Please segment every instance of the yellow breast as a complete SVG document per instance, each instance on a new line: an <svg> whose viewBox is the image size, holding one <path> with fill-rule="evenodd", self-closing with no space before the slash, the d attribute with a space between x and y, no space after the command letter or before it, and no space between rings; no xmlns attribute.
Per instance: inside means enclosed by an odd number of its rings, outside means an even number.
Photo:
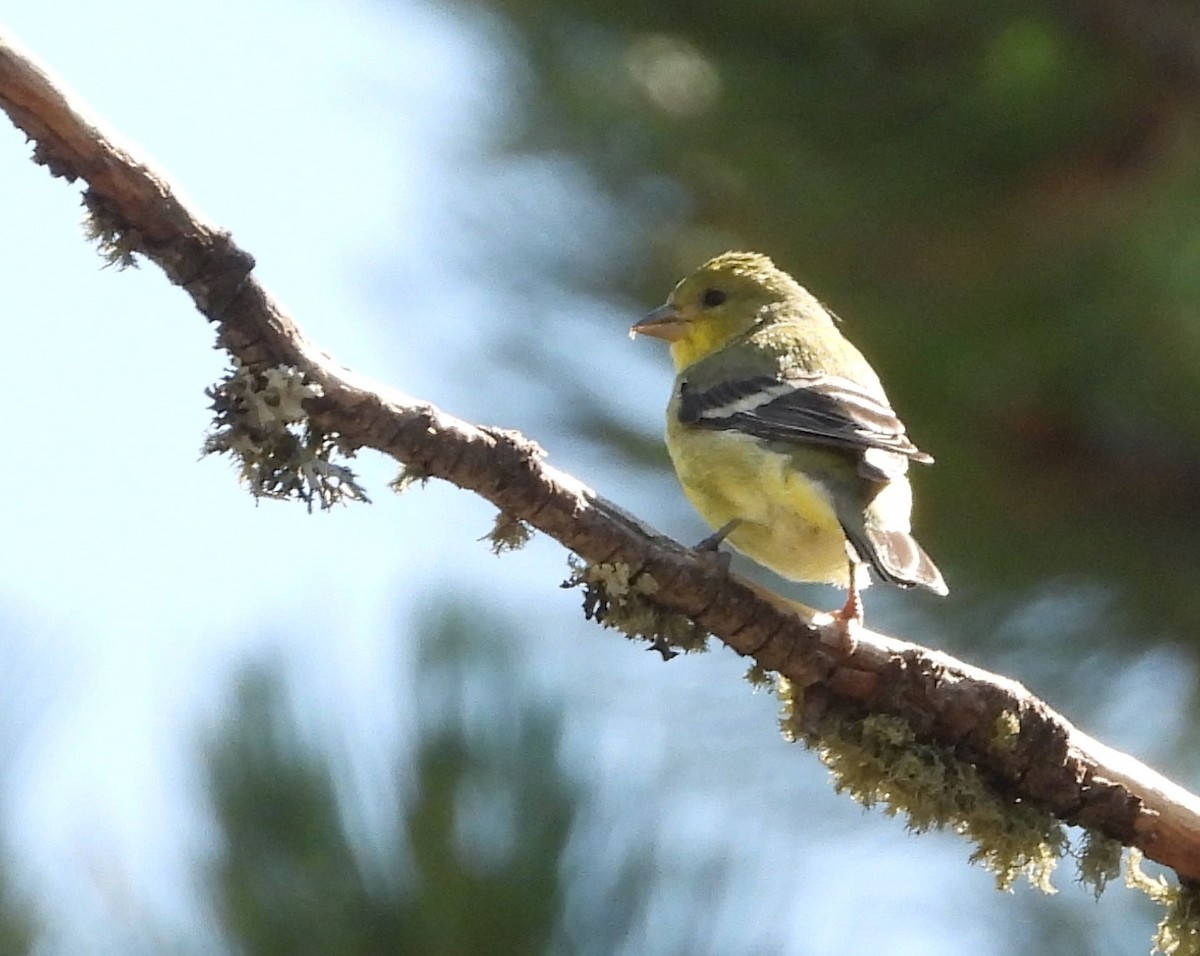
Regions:
<svg viewBox="0 0 1200 956"><path fill-rule="evenodd" d="M679 423L673 409L668 411L667 445L684 492L705 520L716 529L737 518L740 523L725 539L739 551L782 576L793 580L848 585L849 577L845 538L823 486L797 470L790 456L773 451L760 440L736 432L689 427Z"/></svg>

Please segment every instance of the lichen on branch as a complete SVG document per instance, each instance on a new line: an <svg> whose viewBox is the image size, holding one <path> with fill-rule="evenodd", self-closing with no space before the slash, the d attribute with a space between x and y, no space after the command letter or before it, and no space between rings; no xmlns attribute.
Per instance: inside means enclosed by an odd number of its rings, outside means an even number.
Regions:
<svg viewBox="0 0 1200 956"><path fill-rule="evenodd" d="M232 455L252 493L330 507L338 501L367 499L351 470L339 461L360 448L373 448L398 460L410 479L440 478L485 498L505 515L557 540L580 557L568 586L583 588L585 615L649 641L665 657L702 646L709 633L755 663L751 676L759 684L775 683L796 704L824 696L837 722L825 727L798 725L855 796L905 814L914 827L950 826L976 839L980 859L1007 886L1020 874L1041 885L1062 850L1054 820L1085 823L1103 836L1084 846L1081 873L1094 885L1111 879L1120 844L1133 844L1180 875L1182 888L1147 878L1144 889L1169 908L1170 925L1158 943L1165 952L1197 953L1192 887L1200 880L1200 798L1130 757L1093 740L1020 685L933 650L863 630L854 648L839 650L824 643L812 615L665 538L576 479L547 464L532 441L503 429L478 427L343 369L311 342L253 275L254 258L187 204L165 176L134 155L13 44L0 35L0 107L34 142L33 159L57 176L86 182L92 232L109 260L119 265L134 256L158 266L217 328L218 343L236 357L228 376L209 392L216 418L204 451ZM978 818L957 799L930 792L936 784L962 796L979 786L1026 817L1011 826L989 808Z"/></svg>
<svg viewBox="0 0 1200 956"><path fill-rule="evenodd" d="M226 454L238 462L240 478L256 497L300 500L311 510L315 502L324 510L339 502L370 500L350 469L333 461L341 451L337 436L328 434L314 426L304 407L305 400L321 397L320 386L310 383L295 368L284 365L258 370L243 367L236 357L224 378L205 392L212 401L213 426L202 447L203 454Z"/></svg>
<svg viewBox="0 0 1200 956"><path fill-rule="evenodd" d="M651 598L659 588L654 578L621 562L587 563L572 556L569 561L572 574L562 583L563 588L582 587L584 616L606 627L618 630L633 639L645 640L666 659L676 656L678 651L697 652L707 649L707 632L686 616L669 610Z"/></svg>

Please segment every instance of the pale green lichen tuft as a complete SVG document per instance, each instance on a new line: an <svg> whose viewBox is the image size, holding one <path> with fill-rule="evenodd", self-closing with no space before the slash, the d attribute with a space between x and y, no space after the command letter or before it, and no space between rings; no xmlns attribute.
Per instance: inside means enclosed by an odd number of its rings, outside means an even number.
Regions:
<svg viewBox="0 0 1200 956"><path fill-rule="evenodd" d="M83 226L86 238L95 244L107 267L122 269L138 266L134 253L143 251L137 232L115 219L104 203L89 189L84 194L83 198L86 211Z"/></svg>
<svg viewBox="0 0 1200 956"><path fill-rule="evenodd" d="M635 571L627 564L619 562L586 563L572 556L569 560L572 575L562 584L564 588L582 587L583 591L583 609L586 618L595 620L607 627L617 629L631 638L645 640L667 660L679 651L694 652L706 650L707 633L686 616L665 608L651 598L659 587L650 574Z"/></svg>
<svg viewBox="0 0 1200 956"><path fill-rule="evenodd" d="M755 690L775 690L777 677L774 672L767 670L757 663L748 668L744 676L745 680L750 683Z"/></svg>
<svg viewBox="0 0 1200 956"><path fill-rule="evenodd" d="M491 542L491 551L496 555L521 549L531 539L533 532L532 528L525 522L502 511L497 514L493 529L480 540L487 540Z"/></svg>
<svg viewBox="0 0 1200 956"><path fill-rule="evenodd" d="M1151 877L1142 868L1143 855L1137 848L1131 848L1127 859L1125 881L1127 886L1139 890L1165 909L1154 936L1152 953L1161 953L1165 956L1200 956L1200 890L1169 884L1163 876Z"/></svg>
<svg viewBox="0 0 1200 956"><path fill-rule="evenodd" d="M1045 893L1055 892L1049 879L1068 846L1063 825L1051 813L1000 796L974 765L959 758L950 749L919 740L905 721L892 715L844 716L832 711L822 718L816 732L800 726L800 697L794 684L780 679L779 691L784 707L781 723L785 736L813 748L833 776L835 788L869 808L879 807L888 816L902 815L913 832L948 829L967 838L976 846L969 859L994 874L998 888L1009 891L1020 876Z"/></svg>
<svg viewBox="0 0 1200 956"><path fill-rule="evenodd" d="M394 479L387 486L396 494L402 494L419 482L423 488L432 476L419 467L412 464L404 464Z"/></svg>
<svg viewBox="0 0 1200 956"><path fill-rule="evenodd" d="M207 390L214 416L213 427L202 448L203 454L228 454L238 462L240 476L256 497L302 500L311 510L315 502L324 510L346 500L369 500L350 469L333 461L337 454L347 454L335 436L314 427L303 406L304 401L321 396L320 385L306 382L299 370L285 365L262 370L246 368L235 358L232 367L217 385Z"/></svg>
<svg viewBox="0 0 1200 956"><path fill-rule="evenodd" d="M804 740L805 735L800 723L799 715L803 698L803 688L787 677L780 675L776 681L775 690L777 697L782 705L779 722L781 734L790 744Z"/></svg>
<svg viewBox="0 0 1200 956"><path fill-rule="evenodd" d="M1009 710L1004 710L994 719L991 743L994 750L1000 753L1014 753L1017 744L1021 728L1020 720L1017 714Z"/></svg>
<svg viewBox="0 0 1200 956"><path fill-rule="evenodd" d="M1093 890L1094 895L1098 899L1110 882L1120 876L1123 847L1120 842L1092 829L1085 829L1083 833L1082 844L1077 855L1079 881Z"/></svg>

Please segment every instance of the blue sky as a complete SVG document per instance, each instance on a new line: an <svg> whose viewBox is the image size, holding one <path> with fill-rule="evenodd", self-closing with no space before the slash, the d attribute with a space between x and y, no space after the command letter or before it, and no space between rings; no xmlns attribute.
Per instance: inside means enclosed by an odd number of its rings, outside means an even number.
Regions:
<svg viewBox="0 0 1200 956"><path fill-rule="evenodd" d="M187 891L160 878L212 839L194 789L193 724L217 718L234 667L248 656L275 651L299 673L310 695L338 701L336 724L386 731L359 734L352 752L363 779L382 763L400 713L393 639L406 591L443 576L448 561L483 564L487 551L433 530L447 507L485 527L487 510L445 489L392 501L384 486L395 468L376 458L359 462L380 504L309 517L302 509L248 498L225 461L197 459L207 419L203 390L224 367L205 322L154 268L108 270L81 236L78 192L29 164L23 139L11 129L0 152L0 204L10 225L0 236L10 395L18 396L8 438L23 464L4 471L6 549L0 557L0 601L12 666L5 667L21 728L11 734L10 835L29 863L31 881L52 913L103 925L124 897L150 894L149 909L178 910ZM434 140L447 113L468 111L462 68L456 85L423 50L434 36L450 61L456 40L434 17L415 8L404 23L371 6L216 4L200 9L135 2L102 7L49 3L8 16L7 26L124 138L167 171L188 198L258 256L260 276L329 351L368 374L402 384L425 357L400 346L370 294L371 272L389 257L413 258L422 225L400 226L426 215L418 186L436 159L412 144ZM404 123L378 122L399 101L415 106ZM420 66L397 74L397 59Z"/></svg>
<svg viewBox="0 0 1200 956"><path fill-rule="evenodd" d="M203 392L225 365L205 321L155 269L109 270L81 235L78 191L30 164L24 139L12 129L0 133L0 309L6 334L7 467L0 471L0 637L5 827L23 887L60 929L46 953L156 951L156 932L183 928L198 952L220 951L185 873L217 848L201 791L195 741L221 718L239 664L270 655L292 676L296 721L337 763L348 815L360 825L365 852L387 822L393 762L411 745L411 627L452 587L506 619L543 625L523 635L522 677L532 693L571 702L564 754L595 794L592 826L620 844L652 843L670 872L659 914L689 911L687 847L702 839L722 851L745 879L715 911L713 946L804 940L814 953L838 950L838 906L865 951L954 953L992 936L1006 912L986 873L962 866L968 848L951 839L915 839L830 793L819 765L776 738L773 701L734 679L745 667L725 651L661 666L654 657L580 620L577 597L556 588L567 568L561 547L540 537L525 551L497 560L477 539L491 527L491 507L439 483L394 498L385 487L396 466L366 453L356 463L376 503L310 516L300 506L250 500L225 461L197 458L208 420ZM119 0L105 5L48 1L5 12L5 26L136 149L156 162L197 206L258 258L258 277L337 361L468 417L532 431L557 463L670 533L695 540L705 531L667 480L631 480L607 463L602 449L536 433L544 393L485 368L489 330L520 319L474 268L454 205L487 180L476 154L516 103L501 30L415 3L219 1L201 6ZM598 390L620 413L657 423L670 379L663 358L624 339L631 314L564 295L566 305L595 312L592 327L612 332L594 346L613 372ZM561 168L515 167L508 186L554 196L558 210L588 199ZM865 918L844 886L853 879L878 903ZM1164 663L1136 681L1162 682L1172 669ZM792 839L805 849L797 859L778 849ZM593 209L598 229L615 214ZM647 923L640 946L663 929ZM704 731L680 740L680 724Z"/></svg>

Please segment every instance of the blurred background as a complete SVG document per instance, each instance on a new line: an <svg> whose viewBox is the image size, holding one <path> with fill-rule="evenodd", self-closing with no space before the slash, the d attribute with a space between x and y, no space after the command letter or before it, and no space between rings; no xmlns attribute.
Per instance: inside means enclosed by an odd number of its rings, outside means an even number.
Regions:
<svg viewBox="0 0 1200 956"><path fill-rule="evenodd" d="M917 533L951 583L949 599L872 589L866 597L872 627L939 647L1022 681L1086 730L1197 789L1200 467L1200 16L1186 0L1070 0L702 3L683 0L215 0L205 5L47 0L3 10L4 25L258 260L258 276L336 360L474 421L523 430L561 466L666 533L693 542L707 532L675 486L659 437L672 374L663 348L624 334L687 270L727 247L765 251L826 301L876 367L915 440L938 461L917 474ZM155 269L108 270L81 236L78 191L31 164L22 135L0 129L0 314L4 316L7 458L0 482L0 954L345 954L1146 953L1158 913L1118 886L1096 903L1064 863L1053 899L1025 887L1000 895L957 837L906 835L902 823L833 795L818 760L778 737L775 702L739 679L746 665L722 649L669 662L583 621L561 547L544 538L499 559L482 543L493 509L439 482L391 496L395 465L365 453L356 463L376 502L323 514L247 497L228 462L197 457L207 424L205 389L225 367L204 321ZM841 595L777 581L737 560L735 567L814 605L834 607Z"/></svg>

